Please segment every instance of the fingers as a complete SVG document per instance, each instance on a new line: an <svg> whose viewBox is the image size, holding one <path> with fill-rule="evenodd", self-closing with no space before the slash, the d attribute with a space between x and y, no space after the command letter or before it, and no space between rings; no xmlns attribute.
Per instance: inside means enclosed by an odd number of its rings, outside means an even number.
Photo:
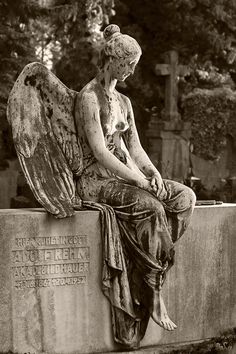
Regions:
<svg viewBox="0 0 236 354"><path fill-rule="evenodd" d="M157 193L158 188L157 190L156 178L154 177L153 176L150 183L152 188L155 193Z"/></svg>
<svg viewBox="0 0 236 354"><path fill-rule="evenodd" d="M163 200L165 199L167 195L167 190L166 192L165 186L162 180L161 179L161 183L159 183L158 187L157 194L156 194L159 199Z"/></svg>
<svg viewBox="0 0 236 354"><path fill-rule="evenodd" d="M166 192L165 187L163 181L161 177L159 179L157 176L153 176L151 179L150 183L151 187L157 198L161 199L165 199L166 195Z"/></svg>
<svg viewBox="0 0 236 354"><path fill-rule="evenodd" d="M154 192L158 192L158 190L161 190L163 185L162 179L160 179L155 176L154 176L151 178L151 182L150 183L154 191Z"/></svg>
<svg viewBox="0 0 236 354"><path fill-rule="evenodd" d="M166 199L167 193L165 189L164 184L162 188L162 189L158 195L157 197L162 200Z"/></svg>
<svg viewBox="0 0 236 354"><path fill-rule="evenodd" d="M157 197L161 198L162 193L163 195L164 190L164 186L162 181L160 182L159 180L157 192Z"/></svg>

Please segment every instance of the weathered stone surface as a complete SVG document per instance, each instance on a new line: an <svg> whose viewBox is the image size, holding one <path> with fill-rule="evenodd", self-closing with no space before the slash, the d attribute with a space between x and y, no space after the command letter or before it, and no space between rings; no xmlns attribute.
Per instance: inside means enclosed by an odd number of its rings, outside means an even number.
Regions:
<svg viewBox="0 0 236 354"><path fill-rule="evenodd" d="M189 140L191 133L190 125L185 122L156 122L154 121L149 123L149 127L147 134L150 143L148 152L152 161L158 168L163 178L171 179L182 182L187 176L189 168Z"/></svg>
<svg viewBox="0 0 236 354"><path fill-rule="evenodd" d="M149 127L146 133L148 138L149 144L148 152L151 159L155 166L157 166L163 178L174 179L172 180L183 182L187 176L189 167L189 140L191 133L191 123L181 121L181 117L178 111L178 82L179 78L188 75L189 71L189 67L178 64L178 54L175 50L164 53L165 64L157 64L155 68L156 75L161 75L166 77L165 94L165 107L162 113L162 119L161 122L157 115L153 115L149 123Z"/></svg>
<svg viewBox="0 0 236 354"><path fill-rule="evenodd" d="M162 280L172 261L173 251L173 240L179 238L192 214L196 198L193 192L186 186L176 185L175 181L163 181L161 175L140 145L130 100L115 89L117 81L123 81L133 73L143 51L135 39L121 33L118 25L109 25L104 30L104 44L101 54L100 69L96 77L92 80L78 93L69 89L43 65L39 63L30 63L23 70L16 81L9 96L7 114L12 130L14 143L24 175L37 201L50 213L59 218L71 216L83 206L102 211L104 223L103 232L104 241L103 250L103 290L112 305L112 320L114 341L136 349L145 334L148 322L150 316L166 330L172 330L177 327L167 316L161 294ZM171 102L175 97L176 75L181 73L177 67L177 55L171 55L170 66L174 66L174 70L170 70L170 85L172 99L167 104L171 114L177 107ZM57 286L57 280L42 279L30 280L30 282L20 280L15 285L18 289ZM41 257L34 259L35 253L44 256L46 261L50 261L53 250L34 250L32 263L41 261ZM34 272L30 275L39 277L38 270L42 268L42 264L35 264L33 268L27 269L22 272ZM16 249L14 255L14 263L29 261L21 258L22 249ZM174 209L178 217L166 217L165 211ZM157 197L165 203L165 208L153 199ZM109 204L107 206L95 205L96 203ZM33 250L26 250L30 257ZM176 159L182 155L182 147ZM38 247L33 242L29 247ZM80 283L84 283L83 278L79 278Z"/></svg>
<svg viewBox="0 0 236 354"><path fill-rule="evenodd" d="M0 277L0 347L2 352L11 350L15 353L34 353L61 354L107 352L118 349L113 343L109 305L101 290L101 246L99 213L91 211L76 212L75 217L57 220L40 209L25 210L0 210L0 256L1 260ZM218 336L223 331L236 326L236 257L236 222L236 205L229 205L200 207L196 207L190 228L176 247L176 264L171 270L164 288L164 295L171 318L178 324L178 329L170 333L163 330L151 321L144 339L142 343L142 347L193 341ZM74 263L73 268L69 267L67 263Z"/></svg>
<svg viewBox="0 0 236 354"><path fill-rule="evenodd" d="M179 77L183 77L190 73L188 66L178 65L178 53L173 50L165 53L164 56L165 60L165 64L157 64L155 68L156 75L161 75L166 77L165 98L165 107L164 112L162 112L164 120L169 121L177 121L180 119L180 115L178 112L177 104L178 102L178 83Z"/></svg>
<svg viewBox="0 0 236 354"><path fill-rule="evenodd" d="M19 160L27 181L31 188L37 201L48 211L59 218L74 215L73 205L78 203L75 199L75 193L74 176L81 173L83 166L82 153L80 143L77 138L74 117L74 108L76 92L67 88L53 73L40 63L35 62L27 65L23 70L16 81L8 99L7 116L12 129L14 143Z"/></svg>
<svg viewBox="0 0 236 354"><path fill-rule="evenodd" d="M2 353L11 350L17 353L63 353L67 354L76 352L81 353L94 352L98 349L104 351L113 347L109 306L101 290L101 258L102 254L100 231L99 213L90 211L77 212L75 217L62 220L57 220L40 209L28 210L0 210L1 245L0 250L1 265L0 272L0 346ZM32 275L35 270L39 275ZM71 263L73 268L68 268ZM43 245L46 242L50 244Z"/></svg>
<svg viewBox="0 0 236 354"><path fill-rule="evenodd" d="M173 343L198 340L219 336L221 332L227 330L236 326L236 235L236 204L224 204L221 206L196 207L194 212L193 219L189 228L186 233L176 246L176 263L168 275L167 281L164 287L164 296L171 318L177 323L178 327L173 333L163 333L159 336L154 323L150 322L148 330L143 345L148 345L155 334L159 337L161 343Z"/></svg>

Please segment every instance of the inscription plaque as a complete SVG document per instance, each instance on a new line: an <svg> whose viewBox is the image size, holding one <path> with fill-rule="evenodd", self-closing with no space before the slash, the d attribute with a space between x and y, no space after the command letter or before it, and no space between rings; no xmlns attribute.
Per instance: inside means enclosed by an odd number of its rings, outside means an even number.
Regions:
<svg viewBox="0 0 236 354"><path fill-rule="evenodd" d="M56 236L44 237L42 236L29 238L25 237L19 237L15 238L12 250L12 273L14 281L14 287L18 289L32 288L41 287L60 286L86 284L87 278L87 274L89 271L90 253L90 249L87 243L87 235L69 235L65 236Z"/></svg>

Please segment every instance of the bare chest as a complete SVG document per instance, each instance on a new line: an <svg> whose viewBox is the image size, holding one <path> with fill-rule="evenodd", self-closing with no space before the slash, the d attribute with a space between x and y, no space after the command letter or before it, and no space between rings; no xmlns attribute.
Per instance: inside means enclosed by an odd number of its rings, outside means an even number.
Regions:
<svg viewBox="0 0 236 354"><path fill-rule="evenodd" d="M104 102L100 109L100 115L101 125L105 136L109 135L113 135L114 133L118 131L122 132L128 129L129 126L127 120L127 107L123 99L120 94L115 94L111 96L106 95Z"/></svg>

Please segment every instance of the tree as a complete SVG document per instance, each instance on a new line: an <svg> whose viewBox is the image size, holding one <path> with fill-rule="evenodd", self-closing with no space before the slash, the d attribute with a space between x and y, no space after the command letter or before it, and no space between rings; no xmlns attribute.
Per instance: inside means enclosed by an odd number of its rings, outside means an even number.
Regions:
<svg viewBox="0 0 236 354"><path fill-rule="evenodd" d="M182 63L192 66L194 75L196 70L210 71L222 73L229 72L234 75L236 68L236 2L233 0L172 0L160 1L156 0L152 1L146 0L116 0L116 16L114 20L121 28L124 33L128 33L134 36L139 42L143 50L143 55L140 64L140 70L137 74L138 78L132 88L132 82L128 80L128 85L133 95L137 97L140 103L145 107L151 107L157 105L162 106L163 79L155 77L153 69L156 63L163 62L162 54L166 51L173 49L177 50ZM194 79L192 85L198 86L200 77L193 75L190 79Z"/></svg>
<svg viewBox="0 0 236 354"><path fill-rule="evenodd" d="M101 27L104 23L108 23L108 17L112 15L114 5L113 0L45 0L21 0L17 1L11 0L0 0L0 11L1 15L0 32L0 108L1 131L0 134L0 151L2 151L4 146L9 148L0 156L10 156L14 154L13 144L9 142L11 134L8 130L8 125L6 119L6 106L9 93L18 75L24 66L28 63L37 60L42 62L55 71L65 84L72 88L79 90L91 77L95 72L97 51L102 40L102 36ZM1 135L7 141L1 142Z"/></svg>
<svg viewBox="0 0 236 354"><path fill-rule="evenodd" d="M98 53L103 40L101 28L109 22L109 18L114 14L114 0L88 0L78 1L74 0L64 1L54 1L54 5L49 8L51 22L55 29L54 35L57 42L60 46L61 51L61 55L59 59L54 60L54 68L58 76L65 84L74 89L79 91L96 73L96 65L98 57Z"/></svg>
<svg viewBox="0 0 236 354"><path fill-rule="evenodd" d="M14 152L12 143L9 142L10 138L10 134L6 118L6 106L9 93L18 75L24 66L31 61L36 59L34 47L28 25L31 18L35 18L39 10L39 7L36 2L23 0L16 1L12 0L0 0L0 12L1 16L0 27L0 103L0 122L1 126L0 137L0 153L2 158L11 156Z"/></svg>

